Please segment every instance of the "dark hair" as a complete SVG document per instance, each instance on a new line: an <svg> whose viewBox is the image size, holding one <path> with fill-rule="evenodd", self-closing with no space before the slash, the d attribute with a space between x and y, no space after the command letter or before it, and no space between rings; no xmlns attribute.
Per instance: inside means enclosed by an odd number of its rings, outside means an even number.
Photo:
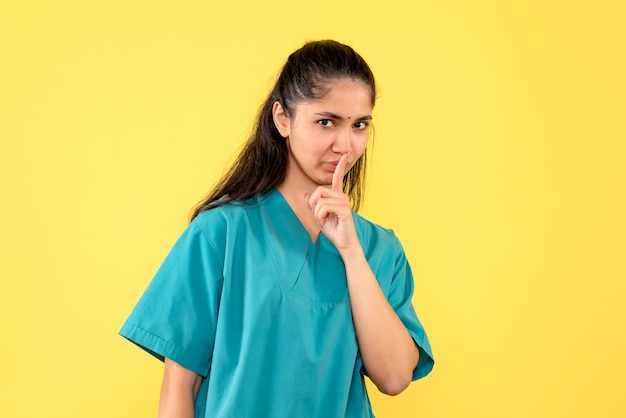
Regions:
<svg viewBox="0 0 626 418"><path fill-rule="evenodd" d="M361 80L371 89L371 102L374 107L376 95L375 80L372 72L364 59L349 46L330 40L322 40L308 43L291 54L282 69L272 90L260 109L252 133L238 157L227 173L223 176L206 198L197 204L191 212L191 221L203 211L234 201L242 201L277 187L284 181L288 162L288 150L286 142L274 125L272 109L275 102L279 102L288 115L293 114L298 103L323 98L328 91L328 82L339 79ZM352 208L358 210L363 200L366 162L366 151L343 178L343 190L350 196Z"/></svg>

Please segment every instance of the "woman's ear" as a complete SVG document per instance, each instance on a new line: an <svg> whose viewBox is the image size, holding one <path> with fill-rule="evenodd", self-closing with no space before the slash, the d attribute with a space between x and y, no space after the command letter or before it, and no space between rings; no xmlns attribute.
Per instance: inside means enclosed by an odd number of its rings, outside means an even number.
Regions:
<svg viewBox="0 0 626 418"><path fill-rule="evenodd" d="M289 117L286 111L282 105L277 101L273 105L272 111L274 123L278 131L282 137L287 138L289 137L289 133L290 121Z"/></svg>

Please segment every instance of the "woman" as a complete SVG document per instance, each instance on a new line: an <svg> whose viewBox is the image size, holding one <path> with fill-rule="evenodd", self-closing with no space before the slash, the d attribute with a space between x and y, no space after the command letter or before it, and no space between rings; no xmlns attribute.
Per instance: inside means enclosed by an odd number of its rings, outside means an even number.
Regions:
<svg viewBox="0 0 626 418"><path fill-rule="evenodd" d="M413 277L401 246L394 233L373 224L356 214L362 199L368 136L376 94L374 76L365 61L350 47L330 40L307 43L289 57L274 87L260 111L254 132L234 165L205 200L195 208L190 225L180 237L119 333L165 362L159 417L373 417L363 377L367 375L381 391L391 395L401 393L411 381L427 375L434 365L428 339L412 308Z"/></svg>

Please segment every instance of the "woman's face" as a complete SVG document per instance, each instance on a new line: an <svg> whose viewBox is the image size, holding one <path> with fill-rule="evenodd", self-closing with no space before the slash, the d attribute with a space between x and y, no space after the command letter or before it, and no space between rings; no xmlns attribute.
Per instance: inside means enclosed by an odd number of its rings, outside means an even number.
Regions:
<svg viewBox="0 0 626 418"><path fill-rule="evenodd" d="M313 101L302 102L296 105L292 114L288 115L277 101L273 109L274 121L278 130L288 143L289 159L285 183L297 184L309 189L322 185L330 185L337 163L344 154L348 154L346 173L361 156L366 149L372 117L371 93L369 87L361 81L348 79L340 79L327 84L328 92L323 98Z"/></svg>

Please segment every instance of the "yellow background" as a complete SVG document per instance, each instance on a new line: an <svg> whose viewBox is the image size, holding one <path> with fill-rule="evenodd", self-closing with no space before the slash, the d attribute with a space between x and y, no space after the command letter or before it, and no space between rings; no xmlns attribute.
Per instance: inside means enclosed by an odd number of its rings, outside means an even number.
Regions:
<svg viewBox="0 0 626 418"><path fill-rule="evenodd" d="M624 417L626 252L626 3L622 1L383 1L321 0L316 2L106 1L0 1L0 417L151 417L156 411L162 365L115 334L185 224L189 208L211 187L249 132L253 116L287 55L308 39L333 38L350 44L368 60L377 77L381 91L375 112L376 135L364 215L397 231L416 273L415 305L431 339L437 360L434 372L394 399L370 392L377 417L488 418L547 417Z"/></svg>

